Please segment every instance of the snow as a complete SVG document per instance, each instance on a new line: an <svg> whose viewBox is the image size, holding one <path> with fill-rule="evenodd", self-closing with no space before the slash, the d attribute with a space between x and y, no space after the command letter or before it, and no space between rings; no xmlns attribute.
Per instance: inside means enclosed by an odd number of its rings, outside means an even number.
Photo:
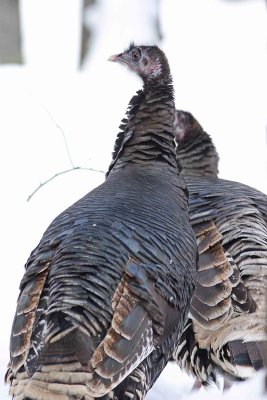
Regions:
<svg viewBox="0 0 267 400"><path fill-rule="evenodd" d="M9 356L8 351L9 336L24 264L46 227L57 214L104 180L104 173L85 170L77 170L60 176L43 187L27 202L28 196L42 183L55 174L72 167L64 142L63 130L70 150L72 162L76 166L106 170L109 163L115 137L129 99L140 86L139 80L120 66L105 62L109 55L121 51L131 40L144 43L157 43L156 29L152 17L160 6L161 26L164 37L161 47L167 52L174 78L177 107L191 111L214 139L221 157L220 169L222 177L243 182L267 192L267 181L265 123L265 74L266 70L264 0L243 1L203 0L161 0L99 0L87 14L86 19L95 30L92 52L86 61L82 71L78 70L78 41L80 37L81 1L21 0L21 6L26 66L0 66L1 152L0 160L1 180L1 238L2 278L0 282L1 325L0 346L0 376L4 375ZM222 398L218 388L189 395L193 381L173 364L169 364L148 396L148 400ZM248 398L248 391L252 392L256 399L260 399L263 378L260 373L254 380L234 386L223 398L230 399L239 395ZM7 387L0 384L0 400L7 400Z"/></svg>
<svg viewBox="0 0 267 400"><path fill-rule="evenodd" d="M266 54L265 50L266 42L265 2L261 0L245 1L199 0L179 1L180 7L175 10L172 0L166 0L162 3L163 35L165 34L164 47L170 59L176 90L176 104L185 109L191 111L208 132L214 139L221 159L220 166L221 176L230 179L242 182L258 188L266 192L267 184L266 178L267 166L265 125L266 127Z"/></svg>
<svg viewBox="0 0 267 400"><path fill-rule="evenodd" d="M266 391L264 394L264 379L265 377L263 372L261 371L252 379L245 382L240 383L236 383L231 389L224 392L218 393L216 395L217 400L223 399L224 400L235 400L238 398L242 398L242 400L262 400L266 399ZM213 393L212 395L212 391L205 392L204 388L198 393L194 393L189 396L187 400L203 400L215 398Z"/></svg>
<svg viewBox="0 0 267 400"><path fill-rule="evenodd" d="M82 14L82 0L55 0L21 0L20 5L21 19L23 32L25 33L25 39L23 42L23 48L24 54L28 67L34 68L40 70L48 69L60 72L72 71L78 67L79 63L79 48L78 44L81 36L81 27L80 23Z"/></svg>

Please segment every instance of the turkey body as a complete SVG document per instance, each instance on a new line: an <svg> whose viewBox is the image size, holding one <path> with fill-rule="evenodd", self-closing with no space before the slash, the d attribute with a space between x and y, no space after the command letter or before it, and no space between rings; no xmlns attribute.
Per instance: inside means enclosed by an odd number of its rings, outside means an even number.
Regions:
<svg viewBox="0 0 267 400"><path fill-rule="evenodd" d="M190 316L187 322L179 345L174 353L174 357L182 368L196 376L199 381L205 384L212 380L216 382L216 369L233 379L244 379L250 377L259 369L263 367L264 349L266 342L266 317L265 300L267 269L267 196L255 189L237 182L217 178L217 163L213 162L218 159L217 152L209 137L189 113L190 128L182 138L182 149L176 148L182 166L186 165L186 172L192 171L192 175L184 175L189 192L189 210L191 223L197 238L199 255L197 287L191 303ZM183 123L188 122L188 113L185 113ZM201 165L205 165L205 171L201 177ZM201 147L207 150L201 153Z"/></svg>
<svg viewBox="0 0 267 400"><path fill-rule="evenodd" d="M12 329L10 349L11 361L7 377L11 385L11 393L16 400L90 400L96 398L120 400L127 399L142 399L168 361L181 334L187 315L196 280L196 264L197 250L194 233L189 223L186 186L176 164L174 147L171 130L173 118L172 90L164 105L151 88L144 96L138 97L139 103L131 112L123 134L128 143L121 141L116 151L106 181L57 217L48 228L27 262L26 271L21 283L17 308ZM156 123L151 112L147 131L141 117L143 107L148 111L151 106L156 116L165 108L165 119ZM160 151L160 141L158 132L162 133L164 151ZM137 131L141 121L143 131Z"/></svg>
<svg viewBox="0 0 267 400"><path fill-rule="evenodd" d="M245 379L253 375L255 371L263 367L263 351L266 338L265 326L266 322L265 299L267 268L267 228L261 213L255 205L256 198L248 196L247 186L233 182L212 177L185 177L190 195L189 209L192 226L197 237L199 253L197 287L191 303L189 318L179 346L174 356L182 367L197 377L200 382L206 384L211 380L217 381L215 371L217 369L233 378Z"/></svg>

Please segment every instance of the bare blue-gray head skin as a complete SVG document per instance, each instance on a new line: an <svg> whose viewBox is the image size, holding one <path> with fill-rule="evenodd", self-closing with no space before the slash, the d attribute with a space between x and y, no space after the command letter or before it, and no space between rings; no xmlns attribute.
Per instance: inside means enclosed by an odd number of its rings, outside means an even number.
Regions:
<svg viewBox="0 0 267 400"><path fill-rule="evenodd" d="M149 88L151 84L155 85L168 84L172 83L172 79L168 62L166 57L163 51L156 46L138 46L132 43L127 50L122 53L116 54L109 57L109 61L116 62L120 63L126 66L142 78L145 84L145 88Z"/></svg>

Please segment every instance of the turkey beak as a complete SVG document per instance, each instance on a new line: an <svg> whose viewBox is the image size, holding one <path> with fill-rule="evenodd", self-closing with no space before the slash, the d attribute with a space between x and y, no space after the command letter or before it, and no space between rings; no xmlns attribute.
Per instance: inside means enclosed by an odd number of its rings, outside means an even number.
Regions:
<svg viewBox="0 0 267 400"><path fill-rule="evenodd" d="M123 53L118 54L112 55L108 58L108 61L114 62L118 62L122 63L124 62L123 57Z"/></svg>

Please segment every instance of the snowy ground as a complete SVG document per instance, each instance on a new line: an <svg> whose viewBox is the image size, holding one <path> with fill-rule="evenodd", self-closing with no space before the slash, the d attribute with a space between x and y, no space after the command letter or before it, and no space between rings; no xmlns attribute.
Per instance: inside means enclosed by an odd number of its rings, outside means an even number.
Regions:
<svg viewBox="0 0 267 400"><path fill-rule="evenodd" d="M94 50L83 71L77 72L78 54L77 43L80 33L78 27L81 5L79 0L21 0L27 65L22 67L0 66L1 154L0 160L1 180L1 237L2 279L0 283L1 325L0 346L0 376L4 375L8 358L8 340L24 263L46 227L57 214L104 180L104 174L83 170L61 175L41 189L27 202L27 198L37 186L58 172L72 167L63 139L62 129L68 142L73 165L106 170L119 124L131 96L141 83L121 67L105 62L109 55L120 51L132 40L139 42L155 42L155 28L150 19L156 0L147 0L145 10L143 0L101 0L88 16L88 21L96 27ZM161 44L169 58L175 83L177 108L191 110L214 139L221 157L221 177L240 181L267 192L265 96L264 84L266 67L265 50L265 6L263 0L229 2L221 0L162 0L160 7L162 30L165 39ZM188 398L193 380L179 372L176 366L169 365L149 395L148 400ZM258 399L261 392L261 375L255 381L237 385L224 398ZM220 398L216 388L208 392L193 394L192 399ZM7 400L7 388L0 384L0 400ZM255 397L248 397L249 391Z"/></svg>

